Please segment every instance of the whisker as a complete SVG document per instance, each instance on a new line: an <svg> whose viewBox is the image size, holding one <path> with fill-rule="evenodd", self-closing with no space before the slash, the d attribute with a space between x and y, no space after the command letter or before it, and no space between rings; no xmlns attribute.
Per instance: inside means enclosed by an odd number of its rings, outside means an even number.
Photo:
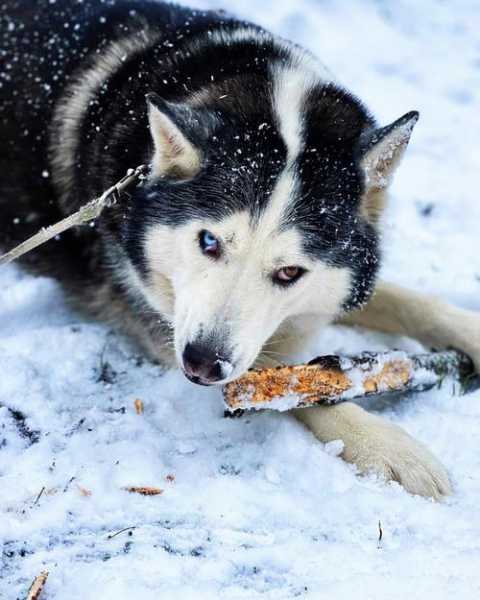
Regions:
<svg viewBox="0 0 480 600"><path fill-rule="evenodd" d="M273 346L281 342L293 340L298 341L301 337L300 333L296 335L291 335L275 336L275 338L268 341L264 344L264 347L268 347Z"/></svg>
<svg viewBox="0 0 480 600"><path fill-rule="evenodd" d="M260 355L255 363L256 368L257 367L270 367L283 366L283 363L277 360L272 357L261 355Z"/></svg>
<svg viewBox="0 0 480 600"><path fill-rule="evenodd" d="M281 352L263 349L262 350L262 354L268 355L271 356L273 355L286 357L289 356L288 353Z"/></svg>

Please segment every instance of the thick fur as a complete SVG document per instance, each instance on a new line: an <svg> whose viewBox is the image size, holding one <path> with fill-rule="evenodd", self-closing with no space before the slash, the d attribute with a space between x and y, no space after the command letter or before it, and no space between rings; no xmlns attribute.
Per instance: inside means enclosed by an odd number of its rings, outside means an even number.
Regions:
<svg viewBox="0 0 480 600"><path fill-rule="evenodd" d="M296 410L295 414L318 438L325 442L341 439L343 443L342 457L347 461L355 464L361 474L375 473L386 480L399 481L407 489L421 495L438 499L451 493L451 487L448 475L444 468L424 445L415 440L399 427L375 415L369 413L357 405L350 403L344 403L331 410L327 407L314 411Z"/></svg>
<svg viewBox="0 0 480 600"><path fill-rule="evenodd" d="M127 200L107 210L93 227L69 232L25 258L24 265L35 272L57 276L78 308L114 324L136 338L154 360L182 366L185 347L194 344L217 357L221 367L221 383L238 376L254 363L265 345L276 345L285 355L290 349L283 332L288 326L297 339L307 318L324 324L364 307L373 291L380 262L379 220L390 181L405 149L418 116L414 111L381 129L357 98L338 85L328 71L306 51L255 26L218 13L195 11L164 3L90 0L83 3L6 0L1 18L0 40L5 68L0 71L0 213L3 247L8 247L72 211L119 179L129 167L150 163L150 176ZM341 407L303 411L302 418L320 440L344 439L344 459L401 483L412 492L436 497L449 492L448 475L429 452L399 429L347 403ZM413 297L399 289L383 287L368 308L352 317L362 324L409 334L425 331L424 342L465 348L480 363L478 317ZM206 229L220 241L221 253L215 261L201 252L198 238ZM286 266L300 266L306 273L292 285L280 287L274 273ZM477 336L467 341L466 328L473 321ZM406 311L398 320L398 309Z"/></svg>

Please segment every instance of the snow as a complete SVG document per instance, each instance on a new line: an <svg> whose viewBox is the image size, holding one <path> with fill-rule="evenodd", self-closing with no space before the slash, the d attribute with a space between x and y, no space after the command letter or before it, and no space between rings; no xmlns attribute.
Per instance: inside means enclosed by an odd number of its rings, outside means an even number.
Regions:
<svg viewBox="0 0 480 600"><path fill-rule="evenodd" d="M7 267L0 272L0 465L0 539L4 547L0 573L0 598L24 597L32 579L45 568L51 572L42 598L61 600L182 598L279 599L299 597L323 599L479 598L480 588L480 454L477 450L480 421L480 393L455 398L448 389L426 393L382 412L427 444L449 469L456 494L441 505L408 494L398 485L356 476L354 469L338 458L339 442L322 447L298 422L283 414L260 412L239 419L224 418L220 391L191 385L179 372L164 373L135 354L127 342L103 325L87 321L67 308L56 284ZM476 190L480 159L478 148L480 79L479 12L476 0L407 2L283 0L264 2L196 2L202 7L221 5L311 48L387 124L413 108L422 114L395 186L386 221L384 275L390 279L423 290L433 291L465 307L480 309L480 268L478 246L480 211ZM416 342L366 332L328 328L303 358L325 353L389 349L420 350ZM132 485L161 487L164 494L147 498L121 489ZM136 415L134 400L142 399L145 413ZM134 529L108 540L108 535L132 525ZM5 406L27 415L23 424ZM32 431L30 440L19 432ZM380 521L384 534L378 543Z"/></svg>

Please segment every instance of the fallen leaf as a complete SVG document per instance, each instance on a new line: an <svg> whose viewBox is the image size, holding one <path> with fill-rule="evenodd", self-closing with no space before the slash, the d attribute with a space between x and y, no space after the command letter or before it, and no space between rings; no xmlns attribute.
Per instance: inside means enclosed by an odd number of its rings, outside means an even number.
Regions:
<svg viewBox="0 0 480 600"><path fill-rule="evenodd" d="M81 495L86 497L90 497L92 494L93 493L89 490L78 484L77 483L77 487Z"/></svg>
<svg viewBox="0 0 480 600"><path fill-rule="evenodd" d="M147 496L151 496L158 495L162 494L164 490L159 488L144 486L129 486L122 489L131 493L136 493Z"/></svg>

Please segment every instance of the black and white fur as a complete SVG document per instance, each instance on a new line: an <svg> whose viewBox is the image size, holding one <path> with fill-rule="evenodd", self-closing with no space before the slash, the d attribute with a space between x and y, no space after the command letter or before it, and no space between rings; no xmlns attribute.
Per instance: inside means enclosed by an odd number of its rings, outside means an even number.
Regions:
<svg viewBox="0 0 480 600"><path fill-rule="evenodd" d="M200 12L164 3L90 0L82 3L6 0L1 17L0 120L0 210L2 245L8 247L71 212L118 180L128 168L147 162L151 168L148 180L132 192L131 199L106 211L93 227L69 232L26 259L26 267L58 278L78 307L113 323L137 339L155 361L179 365L197 383L223 383L240 375L255 362L265 346L285 355L292 350L292 340L303 343L311 322L326 324L345 316L372 327L415 335L427 343L454 344L480 359L480 328L478 316L381 284L373 300L359 313L372 295L380 262L379 221L391 177L403 154L419 114L411 112L386 127L379 127L360 101L345 90L319 62L306 51L255 26L216 12ZM345 445L343 456L364 471L373 470L403 483L412 492L438 497L451 488L445 470L424 447L395 426L352 405L304 410L298 415L322 441L341 438ZM288 284L277 276L285 268L298 267L300 276ZM206 252L201 242L206 232L219 243L216 254Z"/></svg>

